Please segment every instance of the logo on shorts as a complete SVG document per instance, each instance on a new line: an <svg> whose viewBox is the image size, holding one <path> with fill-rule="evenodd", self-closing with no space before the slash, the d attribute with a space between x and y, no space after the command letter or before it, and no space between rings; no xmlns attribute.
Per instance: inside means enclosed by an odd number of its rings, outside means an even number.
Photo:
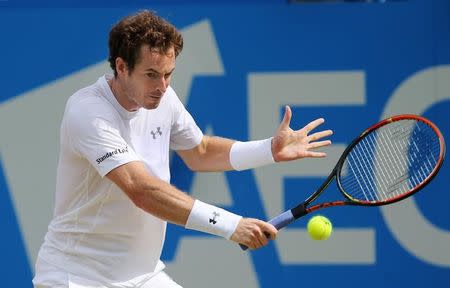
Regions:
<svg viewBox="0 0 450 288"><path fill-rule="evenodd" d="M156 131L151 130L150 134L151 133L153 137L153 139L157 139L156 138L159 134L159 136L163 136L162 135L161 127L157 127L156 130Z"/></svg>
<svg viewBox="0 0 450 288"><path fill-rule="evenodd" d="M217 219L219 216L220 218L220 214L216 212L213 212L213 216L211 220L211 218L209 219L209 223L216 224L217 222L216 218Z"/></svg>

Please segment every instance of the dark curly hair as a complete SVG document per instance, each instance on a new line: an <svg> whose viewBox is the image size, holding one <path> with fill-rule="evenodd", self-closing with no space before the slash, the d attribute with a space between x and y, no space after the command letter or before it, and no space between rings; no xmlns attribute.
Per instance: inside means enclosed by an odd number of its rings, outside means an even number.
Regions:
<svg viewBox="0 0 450 288"><path fill-rule="evenodd" d="M178 56L183 47L183 40L182 36L174 26L164 19L158 16L152 11L145 10L133 15L125 17L112 28L109 35L109 56L108 60L115 76L117 76L116 64L115 63L117 57L121 57L125 62L130 72L134 69L136 63L139 59L139 53L142 45L148 45L152 50L155 49L161 53L165 53L173 46L175 50L175 56Z"/></svg>

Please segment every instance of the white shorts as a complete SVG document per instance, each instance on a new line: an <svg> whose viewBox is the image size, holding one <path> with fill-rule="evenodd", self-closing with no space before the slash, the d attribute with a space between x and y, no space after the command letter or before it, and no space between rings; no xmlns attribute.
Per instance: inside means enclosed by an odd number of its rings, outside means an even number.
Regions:
<svg viewBox="0 0 450 288"><path fill-rule="evenodd" d="M38 259L36 265L36 275L33 280L34 288L112 288L101 284L92 284L92 281L77 278L64 271L61 270L42 259ZM122 284L114 287L125 287L148 288L183 288L172 280L164 271L160 271L148 280L137 285L134 283L126 284L128 283L120 283Z"/></svg>

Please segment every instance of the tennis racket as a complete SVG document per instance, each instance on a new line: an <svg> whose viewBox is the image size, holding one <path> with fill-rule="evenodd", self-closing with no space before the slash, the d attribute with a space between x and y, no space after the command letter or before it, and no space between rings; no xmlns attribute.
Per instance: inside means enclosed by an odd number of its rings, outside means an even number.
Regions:
<svg viewBox="0 0 450 288"><path fill-rule="evenodd" d="M434 178L442 165L445 154L445 143L442 134L436 125L426 118L415 115L406 114L391 117L381 121L367 129L355 139L351 143L344 151L334 168L323 184L302 203L268 221L279 230L285 227L297 219L312 212L323 208L348 205L371 206L378 206L390 204L406 198L421 190ZM340 200L311 205L334 179L344 198ZM242 250L246 250L247 246L241 245Z"/></svg>

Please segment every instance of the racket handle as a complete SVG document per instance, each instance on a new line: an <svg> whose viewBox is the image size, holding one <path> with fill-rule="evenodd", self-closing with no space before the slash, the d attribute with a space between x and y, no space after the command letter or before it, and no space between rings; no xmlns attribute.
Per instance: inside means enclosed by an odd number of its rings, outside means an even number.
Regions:
<svg viewBox="0 0 450 288"><path fill-rule="evenodd" d="M288 210L268 221L268 223L272 224L277 230L280 230L288 225L294 221L295 219L293 215L291 210Z"/></svg>
<svg viewBox="0 0 450 288"><path fill-rule="evenodd" d="M277 216L268 221L268 223L272 224L277 230L279 230L285 227L294 221L295 219L290 209ZM249 248L245 245L241 244L239 244L242 250L246 250ZM266 233L266 237L269 239L270 235Z"/></svg>

